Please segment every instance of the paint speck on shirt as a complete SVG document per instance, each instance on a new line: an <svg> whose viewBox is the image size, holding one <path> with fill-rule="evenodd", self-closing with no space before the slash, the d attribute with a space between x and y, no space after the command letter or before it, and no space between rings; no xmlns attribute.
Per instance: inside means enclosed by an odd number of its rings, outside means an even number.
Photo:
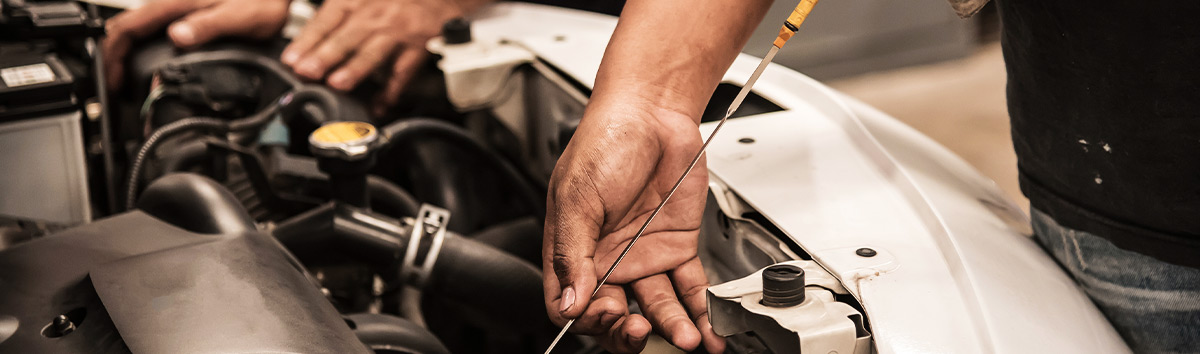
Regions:
<svg viewBox="0 0 1200 354"><path fill-rule="evenodd" d="M1094 179L1094 182L1099 185L1100 183L1101 185L1103 181L1102 179L1098 174Z"/></svg>
<svg viewBox="0 0 1200 354"><path fill-rule="evenodd" d="M1081 139L1077 141L1081 144L1085 144L1085 145L1089 143L1084 139Z"/></svg>
<svg viewBox="0 0 1200 354"><path fill-rule="evenodd" d="M1111 146L1110 148L1109 144L1105 143L1103 146L1103 149L1107 152L1111 153L1112 151Z"/></svg>

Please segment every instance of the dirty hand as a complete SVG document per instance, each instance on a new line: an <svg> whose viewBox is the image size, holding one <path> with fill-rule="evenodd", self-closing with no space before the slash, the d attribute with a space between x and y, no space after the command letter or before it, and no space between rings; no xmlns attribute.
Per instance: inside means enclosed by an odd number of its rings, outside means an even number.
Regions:
<svg viewBox="0 0 1200 354"><path fill-rule="evenodd" d="M377 68L389 64L390 76L373 109L376 115L382 114L386 107L395 103L401 91L426 56L425 42L439 34L443 24L450 19L464 15L463 11L455 1L432 0L327 0L303 30L284 51L281 58L284 64L291 66L299 76L314 80L324 79L332 88L344 91L351 90Z"/></svg>
<svg viewBox="0 0 1200 354"><path fill-rule="evenodd" d="M589 298L598 282L686 168L702 143L696 119L671 110L649 109L651 101L609 100L621 104L593 101L576 133L555 168L550 185L543 248L544 289L545 301L550 318L561 327L571 318L577 318L571 332L599 336L602 346L613 352L641 352L652 328L675 346L691 352L702 344L709 352L723 352L724 342L712 330L708 322L705 294L708 283L697 255L698 230L707 194L707 172L702 159L593 300ZM631 291L644 315L628 313L626 289Z"/></svg>
<svg viewBox="0 0 1200 354"><path fill-rule="evenodd" d="M106 84L111 91L119 88L123 77L125 56L135 41L149 36L169 25L167 32L170 39L178 47L191 48L221 37L229 36L264 39L276 35L286 22L290 0L264 0L248 1L226 0L162 0L148 3L141 7L125 11L110 19L106 24L107 36L104 41Z"/></svg>

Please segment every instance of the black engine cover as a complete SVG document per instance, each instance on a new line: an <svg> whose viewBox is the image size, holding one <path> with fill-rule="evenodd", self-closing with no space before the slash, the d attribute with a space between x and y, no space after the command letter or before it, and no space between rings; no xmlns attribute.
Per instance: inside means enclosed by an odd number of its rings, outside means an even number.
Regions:
<svg viewBox="0 0 1200 354"><path fill-rule="evenodd" d="M186 230L141 211L134 211L38 239L0 251L0 353L82 352L199 353L225 352L370 353L297 262L272 236L249 227L239 232L200 233ZM55 332L52 321L64 314L76 328L63 336Z"/></svg>

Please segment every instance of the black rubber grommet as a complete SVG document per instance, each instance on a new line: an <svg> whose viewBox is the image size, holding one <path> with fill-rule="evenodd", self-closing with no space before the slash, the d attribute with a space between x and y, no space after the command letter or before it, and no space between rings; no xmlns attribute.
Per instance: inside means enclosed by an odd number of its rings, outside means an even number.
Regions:
<svg viewBox="0 0 1200 354"><path fill-rule="evenodd" d="M788 307L800 304L805 300L805 284L804 269L795 266L783 264L771 266L764 270L762 274L763 284L763 298L761 302L763 305L771 307Z"/></svg>
<svg viewBox="0 0 1200 354"><path fill-rule="evenodd" d="M442 34L445 44L461 44L471 42L472 38L470 23L465 18L459 17L448 21L443 25Z"/></svg>

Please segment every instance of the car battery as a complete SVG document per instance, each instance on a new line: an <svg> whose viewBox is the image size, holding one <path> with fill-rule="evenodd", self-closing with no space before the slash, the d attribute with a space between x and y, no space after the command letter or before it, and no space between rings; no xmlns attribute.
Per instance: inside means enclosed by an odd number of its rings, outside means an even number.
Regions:
<svg viewBox="0 0 1200 354"><path fill-rule="evenodd" d="M74 77L55 54L16 50L0 50L0 107L0 214L9 216L67 224L84 223L91 219L84 146L81 124L82 115L74 91Z"/></svg>

